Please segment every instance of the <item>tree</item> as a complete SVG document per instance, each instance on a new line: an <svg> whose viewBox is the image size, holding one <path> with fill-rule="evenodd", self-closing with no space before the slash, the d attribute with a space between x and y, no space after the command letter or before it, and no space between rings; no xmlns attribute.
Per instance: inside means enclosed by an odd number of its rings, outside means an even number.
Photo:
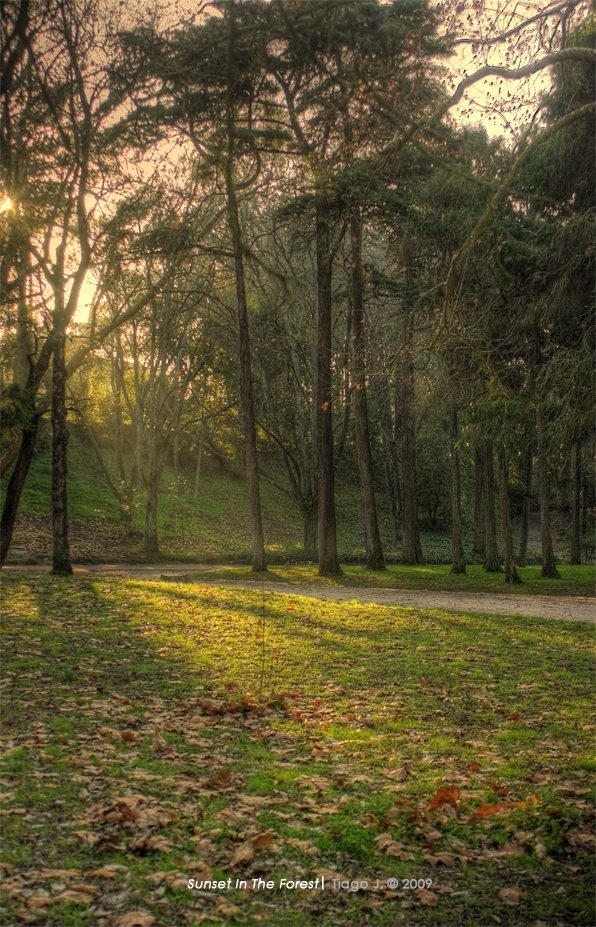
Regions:
<svg viewBox="0 0 596 927"><path fill-rule="evenodd" d="M355 404L357 451L363 524L365 537L366 565L369 570L385 570L385 563L378 526L373 481L373 473L369 431L365 358L363 289L362 268L362 222L359 209L356 207L351 223L352 259L352 285L354 360Z"/></svg>
<svg viewBox="0 0 596 927"><path fill-rule="evenodd" d="M272 3L268 27L271 40L267 70L278 84L284 96L288 122L298 151L312 173L312 199L317 260L318 324L317 393L317 434L319 490L319 573L339 573L335 518L331 355L333 256L341 241L343 230L333 207L338 198L338 185L333 182L332 171L352 160L369 142L368 124L377 121L370 116L378 111L400 125L413 111L407 93L410 86L416 86L418 109L424 97L424 80L413 77L424 55L443 51L434 38L434 19L426 6L395 3L386 7L376 3L352 3L333 5L311 2L288 8Z"/></svg>
<svg viewBox="0 0 596 927"><path fill-rule="evenodd" d="M65 383L103 339L144 307L175 271L180 261L174 260L162 281L151 281L144 295L135 294L133 302L121 308L115 318L99 328L92 323L73 353L67 357L68 333L91 268L97 263L96 274L102 278L101 249L104 237L97 215L107 204L111 192L126 186L126 177L122 177L117 125L125 95L109 87L106 63L114 48L112 41L118 13L98 0L87 0L79 5L60 0L50 3L19 3L3 2L3 66L2 181L13 208L5 213L3 277L4 281L4 310L13 326L12 311L16 301L16 327L23 364L28 370L22 394L23 412L22 437L7 489L2 521L2 564L8 551L19 503L35 447L40 418L51 406L53 430L53 484L54 568L59 572L70 572L66 505L67 427ZM42 388L52 363L52 386L49 393Z"/></svg>
<svg viewBox="0 0 596 927"><path fill-rule="evenodd" d="M227 217L233 255L239 334L239 353L247 476L251 517L252 571L266 570L261 511L251 363L250 334L245 276L245 250L240 222L238 193L251 187L261 171L259 146L260 108L257 62L260 49L254 35L243 32L242 23L249 5L239 7L232 1L221 5L223 18L210 17L203 24L176 31L167 39L143 29L121 36L127 59L115 76L116 85L128 86L135 96L143 95L144 102L137 107L133 120L148 129L148 143L171 127L191 141L200 160L197 170L205 178L209 172L223 174ZM252 162L249 175L236 176L240 159ZM145 95L146 87L149 94L150 104ZM133 78L129 75L131 59Z"/></svg>
<svg viewBox="0 0 596 927"><path fill-rule="evenodd" d="M458 424L456 407L452 404L449 410L449 444L451 479L452 536L452 565L451 572L455 574L462 574L466 572L466 568L463 544L461 498L460 471L458 440Z"/></svg>

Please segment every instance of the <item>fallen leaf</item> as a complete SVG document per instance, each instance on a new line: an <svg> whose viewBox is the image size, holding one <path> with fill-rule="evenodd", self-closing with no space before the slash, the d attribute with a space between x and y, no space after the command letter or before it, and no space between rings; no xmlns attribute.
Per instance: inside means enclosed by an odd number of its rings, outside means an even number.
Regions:
<svg viewBox="0 0 596 927"><path fill-rule="evenodd" d="M222 900L214 909L215 912L223 914L225 916L231 916L237 914L242 913L242 909L239 907L228 903Z"/></svg>
<svg viewBox="0 0 596 927"><path fill-rule="evenodd" d="M536 856L540 859L544 859L547 855L548 851L545 845L539 843L534 847Z"/></svg>
<svg viewBox="0 0 596 927"><path fill-rule="evenodd" d="M596 846L596 835L588 829L591 825L586 825L582 828L577 828L569 830L566 835L566 840L571 846L575 853L583 855L593 853Z"/></svg>
<svg viewBox="0 0 596 927"><path fill-rule="evenodd" d="M143 833L129 844L130 848L134 850L152 850L162 852L164 852L171 848L171 842L161 836L156 836L149 833Z"/></svg>
<svg viewBox="0 0 596 927"><path fill-rule="evenodd" d="M205 780L204 784L209 787L214 788L223 788L227 786L231 779L231 771L225 768L221 767L216 770L216 776L209 779Z"/></svg>
<svg viewBox="0 0 596 927"><path fill-rule="evenodd" d="M439 899L439 895L425 889L417 889L416 893L420 902L422 905L436 907Z"/></svg>
<svg viewBox="0 0 596 927"><path fill-rule="evenodd" d="M482 768L482 764L481 764L477 761L475 761L466 767L466 771L471 772L476 772L477 770Z"/></svg>
<svg viewBox="0 0 596 927"><path fill-rule="evenodd" d="M51 904L52 900L52 896L43 894L45 895L30 896L27 900L27 904L28 908L34 911L35 909L46 906Z"/></svg>
<svg viewBox="0 0 596 927"><path fill-rule="evenodd" d="M272 832L265 832L267 833L262 833L254 837L251 841L252 847L256 850L265 849L269 849L272 843L274 835Z"/></svg>
<svg viewBox="0 0 596 927"><path fill-rule="evenodd" d="M386 777L395 781L405 781L409 775L411 775L410 771L405 765L399 769L391 770L385 774Z"/></svg>
<svg viewBox="0 0 596 927"><path fill-rule="evenodd" d="M444 786L439 788L436 794L431 799L428 806L430 810L441 808L447 803L455 808L460 795L460 790L455 786Z"/></svg>
<svg viewBox="0 0 596 927"><path fill-rule="evenodd" d="M247 863L252 861L255 856L255 851L252 847L242 846L234 852L227 868L230 869L241 863Z"/></svg>
<svg viewBox="0 0 596 927"><path fill-rule="evenodd" d="M147 912L141 911L131 911L126 913L109 917L104 923L105 927L151 927L156 922L156 918Z"/></svg>
<svg viewBox="0 0 596 927"><path fill-rule="evenodd" d="M123 741L128 742L135 742L136 736L134 732L130 730L124 730L121 735Z"/></svg>
<svg viewBox="0 0 596 927"><path fill-rule="evenodd" d="M522 856L525 852L524 846L516 844L511 844L507 843L500 849L488 852L487 856L491 858L502 858L508 856Z"/></svg>
<svg viewBox="0 0 596 927"><path fill-rule="evenodd" d="M71 889L66 889L55 896L55 900L59 901L77 903L89 903L93 902L93 895L85 892Z"/></svg>
<svg viewBox="0 0 596 927"><path fill-rule="evenodd" d="M515 887L501 889L499 892L499 897L504 901L511 904L518 904L521 899L525 898L525 894L520 888Z"/></svg>
<svg viewBox="0 0 596 927"><path fill-rule="evenodd" d="M101 842L101 838L94 833L83 831L74 832L74 834L80 847L91 847L95 846Z"/></svg>
<svg viewBox="0 0 596 927"><path fill-rule="evenodd" d="M508 809L509 807L508 802L502 802L504 803L495 804L488 806L482 805L476 812L472 814L468 820L467 824L473 824L486 818L487 817L492 816Z"/></svg>
<svg viewBox="0 0 596 927"><path fill-rule="evenodd" d="M506 797L510 793L510 789L504 786L500 786L496 783L491 781L486 782L490 788L494 791L501 797Z"/></svg>

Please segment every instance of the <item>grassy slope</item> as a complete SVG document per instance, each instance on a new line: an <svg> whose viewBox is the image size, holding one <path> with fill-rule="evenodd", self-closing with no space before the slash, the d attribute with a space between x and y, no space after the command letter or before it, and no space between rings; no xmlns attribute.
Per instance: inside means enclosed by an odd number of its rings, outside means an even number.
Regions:
<svg viewBox="0 0 596 927"><path fill-rule="evenodd" d="M164 559L200 562L248 562L250 558L249 539L249 513L244 479L204 474L197 504L192 499L194 474L187 471L178 481L171 469L165 468L159 507L160 541ZM74 560L143 559L142 532L145 499L142 487L137 491L134 502L135 535L128 539L118 525L118 504L109 491L93 451L73 430L69 451L69 512L74 524L72 550ZM14 538L15 543L24 544L37 556L48 556L51 551L51 533L47 519L50 513L51 470L48 437L44 433L24 491L20 511L26 518L21 518ZM281 564L304 561L301 518L286 495L264 480L262 487L264 528L269 562ZM355 488L339 486L337 502L339 555L342 562L362 561L364 556L359 497ZM451 541L448 533L423 532L422 539L426 562L438 564L451 562ZM402 552L395 541L393 524L384 496L378 498L380 528L387 561L395 564ZM470 535L466 540L468 562L472 562Z"/></svg>
<svg viewBox="0 0 596 927"><path fill-rule="evenodd" d="M84 927L92 906L117 920L123 911L144 910L147 925L199 923L290 925L442 925L484 927L496 923L584 926L593 923L594 770L593 629L560 622L338 604L252 591L167 584L8 575L4 595L4 860L9 871L5 924L28 919L48 927ZM185 888L188 877L205 878L203 866L218 878L309 878L323 868L353 880L399 879L396 892L347 891L303 892L220 890L202 895ZM403 880L421 880L413 891Z"/></svg>

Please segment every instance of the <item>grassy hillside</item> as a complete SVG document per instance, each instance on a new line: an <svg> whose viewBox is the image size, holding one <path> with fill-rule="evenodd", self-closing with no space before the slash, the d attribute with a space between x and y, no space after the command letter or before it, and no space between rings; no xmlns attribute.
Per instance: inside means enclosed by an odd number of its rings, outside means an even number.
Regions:
<svg viewBox="0 0 596 927"><path fill-rule="evenodd" d="M164 470L159 507L159 534L163 559L170 560L222 563L227 562L248 562L250 555L249 511L245 480L239 475L221 475L205 466L197 503L193 501L194 472L184 470L178 478L171 467ZM119 523L118 503L109 489L92 447L73 428L69 450L69 506L72 552L74 561L144 560L143 537L145 495L142 485L138 488L133 501L134 520L132 534L126 534ZM51 495L51 456L49 435L43 431L22 498L14 542L25 545L33 556L48 557L51 551L50 511ZM304 562L302 518L291 499L264 479L261 487L265 538L269 563L276 564ZM359 493L356 487L339 485L337 493L338 545L341 562L362 562L364 558L364 539L361 525ZM378 508L381 536L388 564L398 562L402 552L395 539L393 522L387 499L379 493ZM426 562L435 564L451 562L451 541L449 532L422 532L422 543ZM471 530L465 540L467 562L473 562Z"/></svg>

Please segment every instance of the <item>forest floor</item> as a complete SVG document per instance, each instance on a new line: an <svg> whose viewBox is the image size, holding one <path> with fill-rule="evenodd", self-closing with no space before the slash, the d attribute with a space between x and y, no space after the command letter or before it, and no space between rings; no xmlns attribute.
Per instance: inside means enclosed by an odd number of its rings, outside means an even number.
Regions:
<svg viewBox="0 0 596 927"><path fill-rule="evenodd" d="M355 571L337 579L324 578L315 583L304 581L301 568L275 569L255 578L248 569L230 565L214 569L212 565L190 565L184 573L180 563L131 565L129 564L77 564L74 568L76 576L100 576L106 579L127 577L135 580L158 581L165 575L170 581L189 582L212 586L232 586L290 594L323 601L352 602L411 608L436 609L458 612L498 614L596 623L596 603L594 597L583 595L545 595L515 592L509 588L499 592L486 592L383 588L376 586L363 589L353 583L354 577L360 584L363 576ZM36 566L12 564L4 567L4 572L50 572L50 563ZM370 576L370 582L379 581L379 573ZM292 582L283 582L286 573Z"/></svg>
<svg viewBox="0 0 596 927"><path fill-rule="evenodd" d="M197 925L304 927L585 927L594 923L594 777L593 630L588 624L509 616L358 604L351 589L349 601L317 601L283 589L149 581L146 569L120 577L94 568L67 578L12 569L3 575L2 788L3 853L2 924L53 927L178 927Z"/></svg>

